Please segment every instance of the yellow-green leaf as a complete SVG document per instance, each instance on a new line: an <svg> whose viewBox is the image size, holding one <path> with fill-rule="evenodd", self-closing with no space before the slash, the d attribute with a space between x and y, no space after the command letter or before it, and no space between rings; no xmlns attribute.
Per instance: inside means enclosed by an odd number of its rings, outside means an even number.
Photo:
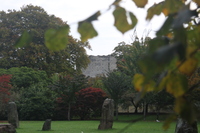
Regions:
<svg viewBox="0 0 200 133"><path fill-rule="evenodd" d="M165 74L168 72L164 73L164 74L161 80L157 86L157 91L161 90L165 88L168 80L169 80L169 74Z"/></svg>
<svg viewBox="0 0 200 133"><path fill-rule="evenodd" d="M178 97L180 98L176 98L174 109L174 111L178 114L179 114L183 111L181 110L186 108L186 106L185 108L186 104L185 105L186 101L183 97Z"/></svg>
<svg viewBox="0 0 200 133"><path fill-rule="evenodd" d="M126 10L125 9L121 7L117 7L113 12L113 15L115 20L114 25L120 32L124 33L128 31L129 30L133 29L137 23L137 19L134 14L130 12L126 12ZM128 19L126 14L128 13L129 17L130 15L131 22L129 25L128 20Z"/></svg>
<svg viewBox="0 0 200 133"><path fill-rule="evenodd" d="M169 116L165 121L163 125L163 129L166 130L171 126L169 125L177 119L177 115L175 114L173 114Z"/></svg>
<svg viewBox="0 0 200 133"><path fill-rule="evenodd" d="M135 74L133 79L133 83L136 90L138 91L142 91L147 92L155 90L155 82L152 80L146 81L145 76L141 74Z"/></svg>
<svg viewBox="0 0 200 133"><path fill-rule="evenodd" d="M98 35L97 31L95 30L92 24L92 23L84 21L83 22L79 22L78 27L78 32L79 32L81 36L81 40L85 42L86 41L89 39L94 37Z"/></svg>
<svg viewBox="0 0 200 133"><path fill-rule="evenodd" d="M16 47L23 47L27 45L31 42L31 38L32 39L30 34L26 31L24 31L20 37L16 42L14 45Z"/></svg>
<svg viewBox="0 0 200 133"><path fill-rule="evenodd" d="M136 6L141 8L145 7L145 6L148 2L148 0L132 0L135 2Z"/></svg>
<svg viewBox="0 0 200 133"><path fill-rule="evenodd" d="M195 58L191 58L193 57L186 59L180 66L179 68L178 68L180 72L187 75L187 76L191 76L196 69L198 64L198 60Z"/></svg>
<svg viewBox="0 0 200 133"><path fill-rule="evenodd" d="M140 74L135 74L133 80L133 84L135 88L137 91L141 91L143 87L144 82L143 84L144 80L144 76Z"/></svg>
<svg viewBox="0 0 200 133"><path fill-rule="evenodd" d="M191 124L192 123L196 120L196 114L195 109L192 102L190 102L186 99L183 97L180 97L176 98L174 109L174 110L181 118L185 120L189 123Z"/></svg>
<svg viewBox="0 0 200 133"><path fill-rule="evenodd" d="M187 90L188 85L187 80L187 79L184 75L176 73L170 73L169 77L170 75L168 82L167 80L166 88L167 92L172 94L173 96L177 98L178 97L182 96Z"/></svg>
<svg viewBox="0 0 200 133"><path fill-rule="evenodd" d="M184 5L183 2L182 2L178 0L165 0L165 1L163 5L163 9L162 10L165 15L168 16L168 14L170 14L178 12L182 7Z"/></svg>
<svg viewBox="0 0 200 133"><path fill-rule="evenodd" d="M161 3L155 4L148 9L147 13L146 20L151 20L152 19L154 15L160 15L163 9L163 2L159 2Z"/></svg>
<svg viewBox="0 0 200 133"><path fill-rule="evenodd" d="M66 48L68 41L68 37L69 27L67 26L63 26L65 27L61 27L58 29L48 29L45 33L45 44L47 48L51 50L56 51L62 50Z"/></svg>

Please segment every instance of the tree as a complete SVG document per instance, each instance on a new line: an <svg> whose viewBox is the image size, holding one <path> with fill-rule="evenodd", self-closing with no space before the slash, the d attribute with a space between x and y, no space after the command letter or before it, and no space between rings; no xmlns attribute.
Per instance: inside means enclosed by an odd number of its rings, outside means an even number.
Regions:
<svg viewBox="0 0 200 133"><path fill-rule="evenodd" d="M137 73L141 73L141 71L138 64L139 59L147 52L148 48L148 43L151 39L152 38L148 37L148 34L145 36L141 38L138 37L135 29L133 36L132 37L132 41L134 41L130 44L127 44L124 42L119 43L119 45L115 47L112 54L117 60L117 69L122 72L126 74L127 75L132 76L136 74Z"/></svg>
<svg viewBox="0 0 200 133"><path fill-rule="evenodd" d="M164 89L175 97L175 103L174 110L175 112L174 117L169 117L174 119L177 115L186 120L189 124L193 124L196 120L194 119L197 113L195 113L195 109L192 102L184 96L192 89L188 87L188 81L187 76L191 76L193 74L199 63L199 50L200 46L199 33L199 10L200 2L195 0L190 0L186 2L185 0L165 0L159 3L156 3L148 9L147 13L146 20L150 20L156 15L160 15L162 12L167 18L163 25L156 33L156 38L151 41L149 50L145 56L139 61L140 67L142 74L136 74L134 77L134 84L135 88L143 94L153 90L158 91ZM137 24L137 19L132 12L127 11L127 10L119 5L123 0L118 0L111 3L114 8L113 15L115 20L114 24L119 31L123 33L133 28ZM85 25L90 25L92 32L87 33L90 35L84 35L83 32L79 31L81 35L82 39L86 39L91 38L98 35L92 25L92 21L96 20L101 15L100 10L94 14L80 23L79 24L79 30ZM143 9L148 2L147 0L133 0L136 6ZM153 80L153 76L159 73L160 77L156 84ZM192 3L196 4L195 8L191 10L189 5ZM163 35L169 37L169 39L163 39ZM166 129L169 125L169 121L164 127Z"/></svg>
<svg viewBox="0 0 200 133"><path fill-rule="evenodd" d="M1 11L0 27L2 27L0 30L0 53L1 51L0 60L1 68L8 69L12 67L18 67L25 66L30 67L34 69L46 71L49 76L54 73L57 73L65 71L73 73L74 71L81 72L82 69L87 67L89 60L85 50L85 48L89 48L88 42L83 42L74 38L70 35L68 35L69 31L69 27L67 23L56 17L52 15L48 15L45 10L37 6L28 5L21 8L21 11L10 10L8 13ZM54 42L54 48L59 48L59 42L64 43L63 50L59 51L52 51L48 44L50 42ZM57 40L52 39L53 37L57 37ZM44 38L44 33L45 35L46 38ZM19 35L21 38L19 39ZM59 28L64 27L66 28Z"/></svg>
<svg viewBox="0 0 200 133"><path fill-rule="evenodd" d="M198 67L199 51L199 40L198 33L199 35L198 7L192 11L189 7L190 3L186 5L184 1L178 0L176 1L166 0L162 2L157 4L156 4L148 9L147 19L150 20L155 14L159 14L163 12L167 17L167 18L163 25L156 33L156 38L152 39L149 43L149 49L147 55L143 57L139 63L143 74L135 74L134 79L135 88L136 88L143 93L154 90L156 91L165 90L169 93L175 97L174 113L172 117L169 118L164 126L165 130L169 125L170 118L175 118L178 116L185 120L190 124L193 124L196 120L196 115L197 113L195 108L193 102L189 100L186 96L187 94L192 88L188 86L188 81L187 76L191 76ZM157 74L159 74L159 80L156 82L152 81L152 77ZM163 40L163 36L167 36L169 38L167 40ZM198 5L200 4L198 1L193 1ZM160 9L156 11L154 9ZM178 20L183 19L180 21Z"/></svg>
<svg viewBox="0 0 200 133"><path fill-rule="evenodd" d="M160 91L154 94L154 96L152 102L154 106L155 104L157 114L157 118L155 119L159 120L159 113L161 109L169 110L173 110L174 97L170 94L168 93L164 90L163 90L161 91Z"/></svg>
<svg viewBox="0 0 200 133"><path fill-rule="evenodd" d="M121 102L122 98L121 100L123 94L129 89L130 89L131 83L131 78L123 73L116 71L112 71L114 72L108 72L105 77L104 76L102 80L104 85L106 89L106 92L110 98L114 100L116 115L116 120L118 120L118 106Z"/></svg>
<svg viewBox="0 0 200 133"><path fill-rule="evenodd" d="M175 118L177 115L189 122L191 125L195 120L196 116L195 109L191 106L186 105L193 105L193 103L184 97L191 88L188 88L188 80L186 77L192 75L198 66L200 57L199 56L199 46L200 42L199 35L199 10L200 2L196 0L190 0L186 2L185 0L165 0L159 3L156 3L148 9L147 13L146 20L150 21L155 15L159 15L162 13L167 17L163 25L156 33L156 38L150 42L151 45L147 54L139 63L140 64L140 68L143 74L136 74L134 77L134 84L135 88L143 94L149 91L155 90L158 91L164 89L175 97L175 104L174 108L175 114L170 118ZM107 10L113 9L113 15L115 20L114 25L121 33L124 33L131 29L133 29L137 23L137 19L133 13L120 6L120 4L124 0L115 0L110 6ZM102 12L98 11L96 13L82 21L79 22L78 30L81 35L81 39L85 41L90 38L97 36L98 34L94 28L92 22L100 17ZM144 8L148 1L146 0L134 0L132 1L138 8ZM153 80L152 82L152 77L159 72L160 77L156 84ZM191 2L197 5L194 9L190 9ZM170 38L166 41L162 39L161 40L162 36L166 36ZM169 125L168 121L164 128L166 129ZM87 32L85 32L85 27L87 27ZM109 8L112 6L114 8Z"/></svg>
<svg viewBox="0 0 200 133"><path fill-rule="evenodd" d="M87 77L84 77L86 76L82 74L66 75L64 74L59 76L59 80L52 85L51 87L56 93L57 91L57 97L64 102L65 105L67 105L68 113L68 120L70 120L71 116L71 108L72 104L74 104L76 100L76 93L80 90L87 87Z"/></svg>
<svg viewBox="0 0 200 133"><path fill-rule="evenodd" d="M98 88L88 87L90 88L81 89L77 94L77 100L75 105L75 109L76 115L80 117L83 121L83 119L87 119L92 117L96 117L101 115L102 105L107 96L105 92L102 89Z"/></svg>
<svg viewBox="0 0 200 133"><path fill-rule="evenodd" d="M47 86L51 83L51 81L48 77L45 71L40 70L35 70L31 68L23 67L19 68L15 67L16 68L4 69L0 69L0 75L4 74L8 74L12 75L12 79L10 75L10 77L9 84L13 86L12 89L9 89L10 97L9 95L10 101L15 101L18 107L20 119L29 120L42 120L50 117L53 113L53 109L55 98L53 98L54 94ZM5 80L8 79L5 77L1 77ZM6 94L4 94L4 97L6 97Z"/></svg>
<svg viewBox="0 0 200 133"><path fill-rule="evenodd" d="M41 83L37 83L33 84L26 88L21 88L20 93L20 99L17 101L16 102L18 107L19 117L22 120L44 120L53 117L55 100L55 92L54 92L48 88L40 82Z"/></svg>
<svg viewBox="0 0 200 133"><path fill-rule="evenodd" d="M114 52L112 54L117 60L117 68L120 72L124 73L129 76L132 77L137 73L142 73L142 71L140 69L138 62L141 58L147 51L149 47L148 48L148 43L151 39L152 38L148 37L148 33L145 37L139 38L138 37L135 29L133 36L132 37L133 42L130 44L126 44L123 42L119 43L119 45L118 46L114 48ZM126 95L123 95L123 99L127 102L130 102L135 108L136 114L137 112L137 108L142 104L143 104L143 108L144 118L145 120L148 109L148 106L152 100L153 96L150 95L153 93L145 95L145 97L141 97L139 98L140 93L133 87L132 86L131 92L132 90L131 95L129 91Z"/></svg>
<svg viewBox="0 0 200 133"><path fill-rule="evenodd" d="M22 67L20 68L16 67L12 67L14 68L6 69L0 69L0 75L4 74L8 74L12 75L12 79L10 80L12 85L13 86L14 86L13 90L11 90L16 92L20 90L20 88L27 88L34 84L43 83L44 86L48 86L48 85L51 81L48 77L45 71L40 70L40 71L32 69L33 68Z"/></svg>
<svg viewBox="0 0 200 133"><path fill-rule="evenodd" d="M1 114L4 114L5 112L6 106L9 100L10 92L10 91L12 87L12 85L10 83L11 75L1 75L0 78L0 110Z"/></svg>
<svg viewBox="0 0 200 133"><path fill-rule="evenodd" d="M130 106L134 106L135 110L134 113L138 113L138 108L142 106L142 102L143 101L139 100L138 92L134 91L136 90L131 89L131 90L126 91L124 95L122 97L123 102L122 105L123 108L126 109Z"/></svg>
<svg viewBox="0 0 200 133"><path fill-rule="evenodd" d="M93 87L94 88L102 88L100 89L105 90L102 80L102 76L97 76L95 77L89 77L88 82L89 86Z"/></svg>

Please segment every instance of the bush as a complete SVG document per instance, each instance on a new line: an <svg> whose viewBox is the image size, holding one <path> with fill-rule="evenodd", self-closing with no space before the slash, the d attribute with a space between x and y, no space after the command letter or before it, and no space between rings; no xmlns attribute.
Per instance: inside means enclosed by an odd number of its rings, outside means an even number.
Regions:
<svg viewBox="0 0 200 133"><path fill-rule="evenodd" d="M20 101L17 103L19 112L19 118L22 120L44 120L48 118L51 118L53 114L54 104L55 99L54 94L50 89L44 86L42 85L44 84L38 83L40 84L35 84L31 86L28 88L22 88L21 90L20 97Z"/></svg>
<svg viewBox="0 0 200 133"><path fill-rule="evenodd" d="M6 106L10 98L10 90L12 87L10 84L11 75L3 75L1 76L0 77L0 118L5 119L4 115L5 117L6 115Z"/></svg>
<svg viewBox="0 0 200 133"><path fill-rule="evenodd" d="M99 88L94 88L90 87L80 90L77 94L77 100L75 105L75 109L74 112L76 116L80 117L80 119L88 119L92 117L99 117L101 114L102 105L105 99L106 98L107 98L106 94L103 90Z"/></svg>

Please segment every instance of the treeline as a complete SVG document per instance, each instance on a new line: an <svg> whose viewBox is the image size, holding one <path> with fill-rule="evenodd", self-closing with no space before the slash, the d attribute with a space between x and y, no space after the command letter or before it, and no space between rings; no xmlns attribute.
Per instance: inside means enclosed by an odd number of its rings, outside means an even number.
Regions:
<svg viewBox="0 0 200 133"><path fill-rule="evenodd" d="M43 120L49 118L56 120L64 120L74 117L82 119L88 119L92 117L99 117L101 113L101 107L104 100L107 96L105 92L102 89L98 88L89 87L89 84L87 82L87 78L83 75L76 75L72 76L68 75L65 76L57 74L50 78L47 75L45 71L37 71L30 68L24 67L19 68L0 69L0 82L1 86L0 91L5 93L1 93L1 106L5 108L1 108L1 119L7 118L6 105L9 101L15 101L17 105L18 109L19 117L22 120ZM67 115L69 110L70 107L72 114L69 116Z"/></svg>

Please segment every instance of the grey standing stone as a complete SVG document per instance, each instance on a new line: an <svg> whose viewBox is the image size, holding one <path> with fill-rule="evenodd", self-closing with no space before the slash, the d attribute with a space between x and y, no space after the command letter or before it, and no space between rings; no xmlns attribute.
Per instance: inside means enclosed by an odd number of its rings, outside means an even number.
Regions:
<svg viewBox="0 0 200 133"><path fill-rule="evenodd" d="M46 119L46 121L44 122L42 130L45 131L51 130L51 119Z"/></svg>
<svg viewBox="0 0 200 133"><path fill-rule="evenodd" d="M100 124L98 127L99 130L110 129L111 129L113 125L114 111L114 101L112 99L108 99L109 98L105 99L105 100L102 106L102 113L101 117Z"/></svg>
<svg viewBox="0 0 200 133"><path fill-rule="evenodd" d="M0 124L0 133L16 133L16 130L14 126L10 124Z"/></svg>
<svg viewBox="0 0 200 133"><path fill-rule="evenodd" d="M177 121L175 133L198 133L197 122L197 121L192 124L188 124L188 122L180 118L179 117Z"/></svg>
<svg viewBox="0 0 200 133"><path fill-rule="evenodd" d="M15 103L16 102L9 102L8 107L8 122L14 126L16 128L20 127L19 126L19 121L18 116L17 107Z"/></svg>

